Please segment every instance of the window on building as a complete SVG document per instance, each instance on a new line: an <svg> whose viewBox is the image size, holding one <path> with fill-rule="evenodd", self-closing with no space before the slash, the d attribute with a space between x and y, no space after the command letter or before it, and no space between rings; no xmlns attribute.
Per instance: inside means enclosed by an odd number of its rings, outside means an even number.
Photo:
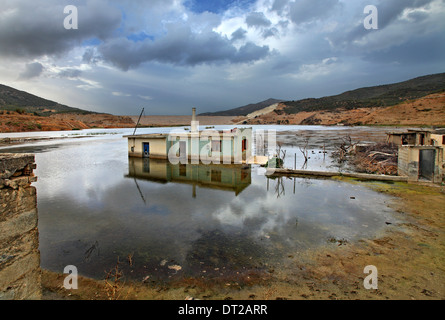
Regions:
<svg viewBox="0 0 445 320"><path fill-rule="evenodd" d="M211 181L214 182L221 182L222 178L221 174L221 170L211 170Z"/></svg>
<svg viewBox="0 0 445 320"><path fill-rule="evenodd" d="M242 181L249 177L249 173L248 170L241 170L241 181Z"/></svg>
<svg viewBox="0 0 445 320"><path fill-rule="evenodd" d="M408 140L406 135L402 135L401 139L402 141L402 145L407 145L408 144Z"/></svg>
<svg viewBox="0 0 445 320"><path fill-rule="evenodd" d="M212 140L211 149L212 152L221 152L221 141L219 140Z"/></svg>
<svg viewBox="0 0 445 320"><path fill-rule="evenodd" d="M242 152L246 151L247 149L247 140L245 137L242 141Z"/></svg>
<svg viewBox="0 0 445 320"><path fill-rule="evenodd" d="M179 175L181 176L185 176L183 177L187 176L187 165L185 164L180 164L179 167Z"/></svg>

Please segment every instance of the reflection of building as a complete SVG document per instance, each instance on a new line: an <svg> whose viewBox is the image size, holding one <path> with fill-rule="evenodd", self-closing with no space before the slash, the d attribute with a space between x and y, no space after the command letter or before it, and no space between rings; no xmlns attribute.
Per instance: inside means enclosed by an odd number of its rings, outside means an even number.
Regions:
<svg viewBox="0 0 445 320"><path fill-rule="evenodd" d="M167 161L147 158L139 158L129 157L129 173L126 177L141 179L162 183L174 182L177 183L184 183L193 185L193 192L195 197L196 190L196 186L207 188L219 189L223 190L232 191L237 195L251 184L251 170L250 166L233 164L229 165L215 164L204 165L184 164L180 164L174 165Z"/></svg>
<svg viewBox="0 0 445 320"><path fill-rule="evenodd" d="M123 136L128 138L128 153L130 157L135 157L161 159L181 159L184 163L190 159L200 161L234 163L240 163L245 162L252 157L252 128L237 128L230 130L219 131L213 130L207 130L199 131L197 125L195 118L195 108L193 108L193 113L190 132L174 130L168 134L147 134Z"/></svg>

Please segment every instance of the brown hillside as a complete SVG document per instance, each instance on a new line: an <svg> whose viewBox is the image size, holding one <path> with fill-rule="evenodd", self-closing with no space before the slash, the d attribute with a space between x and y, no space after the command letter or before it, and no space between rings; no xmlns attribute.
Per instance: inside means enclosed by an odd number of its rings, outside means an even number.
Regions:
<svg viewBox="0 0 445 320"><path fill-rule="evenodd" d="M76 130L94 128L114 128L135 127L133 121L128 117L117 116L105 114L87 114L83 115L73 114L58 114L47 117L45 116L40 116L30 113L10 111L4 111L0 111L0 132L17 132L40 131L53 131Z"/></svg>
<svg viewBox="0 0 445 320"><path fill-rule="evenodd" d="M285 108L285 104L279 104L275 110L266 114L252 118L240 117L236 120L240 123L255 124L278 124L311 125L334 125L338 124L351 125L404 125L408 126L415 125L440 126L445 126L445 93L433 94L414 100L389 107L380 107L353 109L351 110L339 109L328 111L301 112L294 114L286 114L283 109Z"/></svg>

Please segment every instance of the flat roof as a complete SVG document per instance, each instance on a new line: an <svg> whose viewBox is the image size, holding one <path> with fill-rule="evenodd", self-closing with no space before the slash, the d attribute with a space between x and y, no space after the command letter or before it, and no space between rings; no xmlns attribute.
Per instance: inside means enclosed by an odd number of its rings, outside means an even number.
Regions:
<svg viewBox="0 0 445 320"><path fill-rule="evenodd" d="M145 139L163 139L167 138L170 134L165 133L163 134L149 134L129 135L125 135L122 137L126 138ZM181 132L172 132L171 134L174 136L190 136L195 133L196 134L206 133L206 130L200 130L202 131L194 132L189 131ZM218 133L227 136L234 136L238 133L239 132L237 131L242 129L233 130L227 129L229 130L217 130Z"/></svg>
<svg viewBox="0 0 445 320"><path fill-rule="evenodd" d="M127 138L143 138L160 139L164 139L168 137L168 134L141 134L139 135L125 135L122 137Z"/></svg>
<svg viewBox="0 0 445 320"><path fill-rule="evenodd" d="M387 135L413 135L417 134L417 132L388 132Z"/></svg>

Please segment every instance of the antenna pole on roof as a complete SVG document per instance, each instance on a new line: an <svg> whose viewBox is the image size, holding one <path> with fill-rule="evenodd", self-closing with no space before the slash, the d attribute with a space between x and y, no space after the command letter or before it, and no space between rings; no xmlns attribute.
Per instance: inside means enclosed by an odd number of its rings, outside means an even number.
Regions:
<svg viewBox="0 0 445 320"><path fill-rule="evenodd" d="M144 108L142 108L142 110L137 122L137 123L134 129L133 135L135 135L135 134L137 127L138 126L142 115L144 111Z"/></svg>

